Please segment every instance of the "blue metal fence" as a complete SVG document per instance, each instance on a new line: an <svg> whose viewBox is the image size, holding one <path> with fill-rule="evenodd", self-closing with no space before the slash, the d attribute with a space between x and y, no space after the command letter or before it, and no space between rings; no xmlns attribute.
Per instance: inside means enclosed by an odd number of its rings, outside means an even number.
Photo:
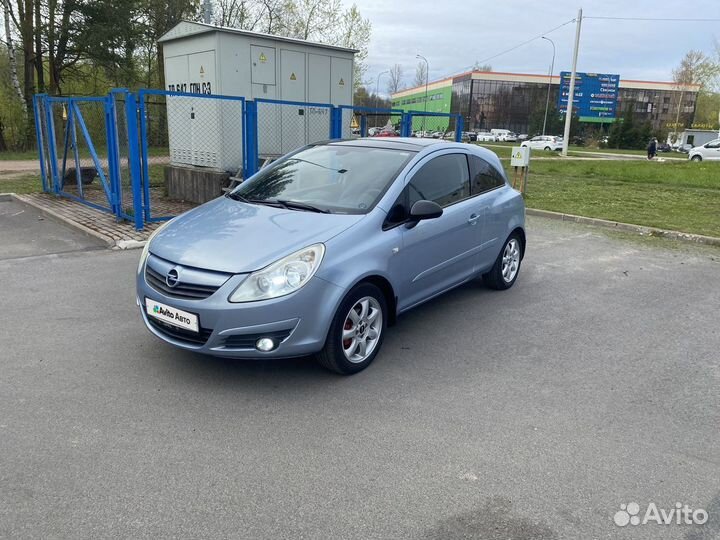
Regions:
<svg viewBox="0 0 720 540"><path fill-rule="evenodd" d="M125 89L114 89L106 96L76 97L52 97L45 94L36 94L33 104L43 191L79 201L100 210L113 213L118 220L129 220L140 231L146 223L169 219L174 216L159 201L165 197L164 171L167 165L210 167L230 172L234 177L248 178L258 170L262 160L272 160L310 141L368 136L371 122L376 129L398 127L402 136L411 137L415 117L444 117L454 129L454 140L461 141L463 122L459 115L390 109L264 99L247 100L242 97L143 89L135 93Z"/></svg>

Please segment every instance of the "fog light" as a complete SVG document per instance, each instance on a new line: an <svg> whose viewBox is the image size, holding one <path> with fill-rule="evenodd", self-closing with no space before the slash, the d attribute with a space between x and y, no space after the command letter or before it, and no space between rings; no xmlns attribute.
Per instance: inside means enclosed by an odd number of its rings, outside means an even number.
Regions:
<svg viewBox="0 0 720 540"><path fill-rule="evenodd" d="M256 349L263 352L269 352L275 348L275 342L270 338L259 338L256 343Z"/></svg>

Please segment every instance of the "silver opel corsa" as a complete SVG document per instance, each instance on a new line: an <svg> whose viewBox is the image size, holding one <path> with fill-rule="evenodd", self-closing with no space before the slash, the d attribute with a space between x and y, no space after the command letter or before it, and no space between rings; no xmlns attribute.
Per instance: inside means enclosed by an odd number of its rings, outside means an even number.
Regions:
<svg viewBox="0 0 720 540"><path fill-rule="evenodd" d="M517 279L526 244L524 203L520 194L509 186L497 155L474 145L410 138L379 138L324 142L304 147L266 167L227 194L182 215L158 228L145 247L137 270L137 302L147 328L159 338L177 347L216 356L244 358L274 358L314 354L322 365L341 374L353 374L369 366L380 350L387 327L394 323L398 315L469 280L482 277L489 287L508 290Z"/></svg>

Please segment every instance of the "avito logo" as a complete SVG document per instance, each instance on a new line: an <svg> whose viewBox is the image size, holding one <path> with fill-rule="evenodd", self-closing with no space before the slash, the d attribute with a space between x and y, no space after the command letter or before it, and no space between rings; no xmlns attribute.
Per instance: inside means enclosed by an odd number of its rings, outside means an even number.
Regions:
<svg viewBox="0 0 720 540"><path fill-rule="evenodd" d="M613 517L614 523L618 526L623 527L629 525L644 525L650 523L669 525L673 524L680 525L702 525L706 523L708 519L708 513L703 509L692 509L688 505L677 502L674 507L668 510L660 508L653 502L649 503L647 508L641 518L640 506L638 503L633 502L620 505L620 510L615 513Z"/></svg>

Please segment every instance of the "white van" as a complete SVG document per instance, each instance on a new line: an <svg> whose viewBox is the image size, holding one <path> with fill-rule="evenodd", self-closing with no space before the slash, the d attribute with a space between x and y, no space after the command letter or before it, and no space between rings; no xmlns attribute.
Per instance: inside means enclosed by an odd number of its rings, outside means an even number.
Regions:
<svg viewBox="0 0 720 540"><path fill-rule="evenodd" d="M498 141L507 142L517 142L517 134L509 130L505 129L491 129L491 133L495 136Z"/></svg>

